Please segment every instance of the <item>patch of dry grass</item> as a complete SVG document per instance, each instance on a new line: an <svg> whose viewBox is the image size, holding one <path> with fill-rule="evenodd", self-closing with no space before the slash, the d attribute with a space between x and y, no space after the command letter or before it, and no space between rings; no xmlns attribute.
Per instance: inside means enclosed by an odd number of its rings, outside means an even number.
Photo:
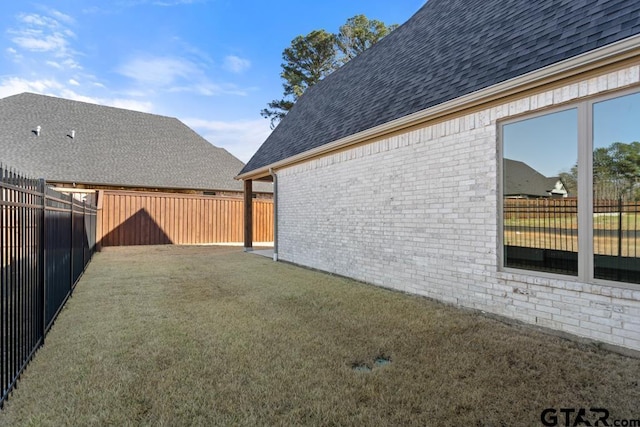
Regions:
<svg viewBox="0 0 640 427"><path fill-rule="evenodd" d="M640 361L522 327L508 325L473 312L464 311L423 299L280 263L233 248L160 246L110 249L96 256L56 324L0 415L0 425L365 425L539 425L543 408L603 407L611 410L611 418L640 418ZM374 362L382 355L392 362L378 367ZM372 367L371 372L355 371L353 365Z"/></svg>

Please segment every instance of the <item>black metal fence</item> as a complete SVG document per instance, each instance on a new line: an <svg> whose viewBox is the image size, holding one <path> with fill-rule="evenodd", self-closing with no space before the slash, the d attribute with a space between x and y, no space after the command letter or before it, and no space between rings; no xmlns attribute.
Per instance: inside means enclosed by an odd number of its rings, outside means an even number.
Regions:
<svg viewBox="0 0 640 427"><path fill-rule="evenodd" d="M514 232L508 237L514 246L533 247L560 250L577 251L577 199L535 199L531 200L515 199L505 199L504 206L505 232ZM640 202L633 201L596 199L594 203L593 221L594 225L594 252L600 255L615 256L640 257Z"/></svg>
<svg viewBox="0 0 640 427"><path fill-rule="evenodd" d="M556 272L567 274L577 274L578 230L578 218L577 199L504 199L504 229L505 265L514 267ZM595 198L593 204L593 239L594 277L604 279L636 283L640 283L640 202L633 200L626 200L621 197L615 200L599 198Z"/></svg>
<svg viewBox="0 0 640 427"><path fill-rule="evenodd" d="M67 194L60 193L48 187L44 180L29 179L0 165L0 259L2 266L0 277L0 409L17 382L21 374L37 349L44 344L45 336L63 306L72 293L74 287L92 256L95 248L96 222L95 196L90 194L87 201L80 201Z"/></svg>

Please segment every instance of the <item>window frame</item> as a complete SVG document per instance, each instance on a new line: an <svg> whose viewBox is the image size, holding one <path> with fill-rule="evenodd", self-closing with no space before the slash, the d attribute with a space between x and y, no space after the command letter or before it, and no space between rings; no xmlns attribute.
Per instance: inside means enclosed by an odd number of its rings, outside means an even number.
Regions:
<svg viewBox="0 0 640 427"><path fill-rule="evenodd" d="M593 146L594 124L593 110L595 104L609 100L640 93L640 88L636 87L630 89L614 91L551 107L508 117L497 121L497 149L498 163L497 167L498 177L497 181L498 189L497 217L498 271L508 273L534 276L569 282L575 282L599 285L613 286L635 290L640 289L640 284L595 278L594 274L593 185ZM505 267L504 250L504 127L507 125L572 109L577 109L577 152L578 174L578 211L577 215L578 227L578 275L572 275L533 270Z"/></svg>

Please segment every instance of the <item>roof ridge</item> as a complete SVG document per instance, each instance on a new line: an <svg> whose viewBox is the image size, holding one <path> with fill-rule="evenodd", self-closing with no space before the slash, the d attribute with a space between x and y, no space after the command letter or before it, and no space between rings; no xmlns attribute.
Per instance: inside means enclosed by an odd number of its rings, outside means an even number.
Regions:
<svg viewBox="0 0 640 427"><path fill-rule="evenodd" d="M170 117L34 93L23 93L0 100L0 159L33 176L41 176L51 181L83 184L154 188L177 188L219 191L242 191L242 183L233 179L244 163L222 147L217 147L179 119ZM257 185L256 191L269 191L268 186ZM36 132L38 125L43 129L40 133Z"/></svg>
<svg viewBox="0 0 640 427"><path fill-rule="evenodd" d="M118 110L133 113L142 114L171 119L174 119L180 121L177 117L147 112L126 108L118 107L91 102L66 98L57 96L26 91L21 93L8 96L4 98L0 98L0 102L9 98L18 97L24 97L31 96L43 99L47 98L61 102L79 104L81 104L91 108L100 108Z"/></svg>

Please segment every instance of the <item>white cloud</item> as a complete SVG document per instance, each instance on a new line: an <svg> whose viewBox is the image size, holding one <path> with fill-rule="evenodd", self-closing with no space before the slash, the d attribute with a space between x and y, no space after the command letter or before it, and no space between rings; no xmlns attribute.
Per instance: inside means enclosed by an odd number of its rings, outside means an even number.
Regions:
<svg viewBox="0 0 640 427"><path fill-rule="evenodd" d="M72 17L56 10L54 9L47 9L49 13L59 21L61 21L69 25L74 24L76 20Z"/></svg>
<svg viewBox="0 0 640 427"><path fill-rule="evenodd" d="M200 3L200 1L192 0L174 0L170 1L155 1L151 4L161 6L172 6L188 4Z"/></svg>
<svg viewBox="0 0 640 427"><path fill-rule="evenodd" d="M207 75L205 65L182 57L154 57L144 56L132 59L117 68L117 72L133 80L139 86L134 89L142 92L150 90L161 90L173 93L192 93L203 96L214 96L223 94L241 96L246 96L248 92L232 84L221 84L213 82Z"/></svg>
<svg viewBox="0 0 640 427"><path fill-rule="evenodd" d="M15 49L11 47L10 47L5 50L5 51L14 61L19 63L23 59L23 55L22 55Z"/></svg>
<svg viewBox="0 0 640 427"><path fill-rule="evenodd" d="M78 63L73 59L76 53L71 47L71 40L76 37L75 33L64 24L71 24L75 21L71 17L53 9L47 9L48 16L34 13L28 14L24 13L17 15L15 28L9 28L6 32L14 45L13 50L16 58L22 59L21 52L26 52L38 54L48 54L57 59L63 59L67 67L74 68L80 68ZM54 66L50 56L44 63ZM60 65L60 61L56 59L55 63Z"/></svg>
<svg viewBox="0 0 640 427"><path fill-rule="evenodd" d="M73 59L69 58L67 59L65 59L62 63L66 68L71 69L82 69L83 67L77 62Z"/></svg>
<svg viewBox="0 0 640 427"><path fill-rule="evenodd" d="M29 24L35 26L45 26L51 28L55 28L58 26L56 21L50 18L44 17L40 15L36 14L21 14L18 16L18 20L26 24Z"/></svg>
<svg viewBox="0 0 640 427"><path fill-rule="evenodd" d="M69 87L61 83L54 79L29 80L16 77L11 77L0 80L0 98L22 93L29 92L60 97L73 100L128 109L145 112L152 112L155 106L150 102L123 98L95 97L79 94ZM69 84L73 85L70 80Z"/></svg>
<svg viewBox="0 0 640 427"><path fill-rule="evenodd" d="M116 98L114 99L110 99L102 100L101 104L126 109L150 113L154 111L154 107L153 103L149 102L127 99Z"/></svg>
<svg viewBox="0 0 640 427"><path fill-rule="evenodd" d="M45 35L40 31L36 30L23 30L16 33L17 35L11 39L15 44L24 49L37 52L46 52L51 51L64 52L67 48L68 44L66 38L60 33L56 33Z"/></svg>
<svg viewBox="0 0 640 427"><path fill-rule="evenodd" d="M147 102L129 99L115 98L105 98L85 96L77 93L72 90L66 89L60 92L59 96L67 99L101 105L144 112L152 112L154 108L153 104L151 102Z"/></svg>
<svg viewBox="0 0 640 427"><path fill-rule="evenodd" d="M233 85L220 85L207 81L204 82L190 85L178 86L174 86L167 89L168 92L177 93L183 92L184 93L193 93L198 95L207 96L228 95L243 96L247 96L247 91L238 88Z"/></svg>
<svg viewBox="0 0 640 427"><path fill-rule="evenodd" d="M61 64L57 62L53 61L45 61L45 64L57 69L60 70L63 68Z"/></svg>
<svg viewBox="0 0 640 427"><path fill-rule="evenodd" d="M136 58L119 67L117 71L121 74L136 81L136 82L144 85L163 86L170 85L181 79L188 80L192 77L201 74L197 66L190 61L181 58L169 57L154 57L149 58Z"/></svg>
<svg viewBox="0 0 640 427"><path fill-rule="evenodd" d="M103 104L104 101L97 98L80 94L71 89L67 88L63 88L54 95L63 98L71 100L78 101L95 104Z"/></svg>
<svg viewBox="0 0 640 427"><path fill-rule="evenodd" d="M68 99L147 112L154 111L154 104L146 99L106 87L100 79L90 73L86 72L78 60L80 54L74 49L72 44L76 36L71 27L75 22L74 18L59 11L43 6L36 6L40 13L24 13L17 15L13 27L4 32L12 42L11 46L6 48L7 54L23 65L29 74L0 76L0 98L25 92L29 92L60 97ZM176 65L170 70L177 75L187 75L190 69L182 70ZM150 66L164 67L167 63L155 63Z"/></svg>
<svg viewBox="0 0 640 427"><path fill-rule="evenodd" d="M29 81L25 79L14 77L6 78L0 81L0 97L3 98L7 96L13 95L25 92L31 92L45 94L51 94L56 91L62 89L64 86L52 79L45 79Z"/></svg>
<svg viewBox="0 0 640 427"><path fill-rule="evenodd" d="M240 73L250 68L251 64L249 60L238 57L239 56L230 55L225 57L223 67L227 70L234 73Z"/></svg>
<svg viewBox="0 0 640 427"><path fill-rule="evenodd" d="M214 145L225 149L241 160L246 163L252 156L269 135L271 131L268 120L262 119L233 121L229 122L191 118L192 119L184 119L183 122L194 129Z"/></svg>

